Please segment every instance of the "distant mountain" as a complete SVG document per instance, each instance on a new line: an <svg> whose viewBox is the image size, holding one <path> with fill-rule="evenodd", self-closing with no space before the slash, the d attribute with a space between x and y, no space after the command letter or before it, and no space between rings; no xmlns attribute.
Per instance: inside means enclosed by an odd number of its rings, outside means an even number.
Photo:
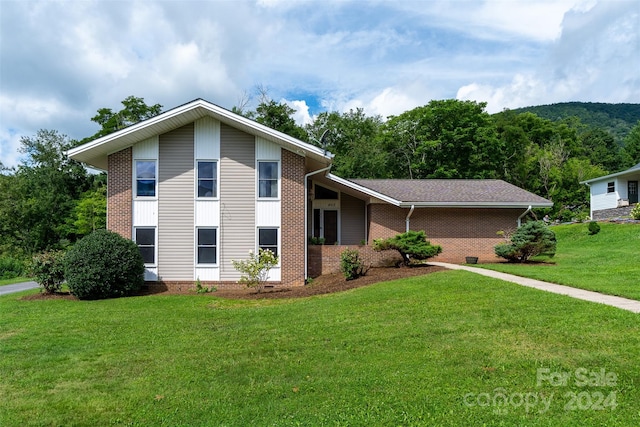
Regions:
<svg viewBox="0 0 640 427"><path fill-rule="evenodd" d="M573 117L578 117L582 124L592 127L596 127L609 131L619 145L629 132L640 120L640 104L624 103L617 104L603 103L579 102L567 102L547 105L533 106L511 110L517 113L530 112L547 119L554 121L564 120Z"/></svg>

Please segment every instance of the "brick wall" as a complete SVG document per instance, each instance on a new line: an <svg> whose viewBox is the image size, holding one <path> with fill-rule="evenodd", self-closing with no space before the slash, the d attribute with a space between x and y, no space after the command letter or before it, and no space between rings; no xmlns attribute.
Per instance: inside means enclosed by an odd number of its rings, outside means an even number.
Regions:
<svg viewBox="0 0 640 427"><path fill-rule="evenodd" d="M357 250L366 266L376 267L391 266L402 260L397 251L391 251L377 252L373 251L372 246L346 245L310 245L308 249L308 260L309 276L313 278L317 277L323 274L335 273L340 271L340 256L341 252L348 248Z"/></svg>
<svg viewBox="0 0 640 427"><path fill-rule="evenodd" d="M282 156L281 165L282 169L281 222L281 249L280 260L282 268L281 273L281 281L283 286L299 286L304 285L304 255L306 240L304 233L304 200L305 196L304 187L305 166L303 157L282 148Z"/></svg>
<svg viewBox="0 0 640 427"><path fill-rule="evenodd" d="M132 149L128 148L109 155L108 160L108 178L107 201L107 229L115 232L128 239L132 239Z"/></svg>
<svg viewBox="0 0 640 427"><path fill-rule="evenodd" d="M460 208L416 208L410 219L410 230L424 230L432 244L438 244L442 246L443 252L433 260L456 263L464 263L467 256L479 257L479 262L494 262L498 260L494 253L493 247L504 239L496 234L499 231L515 230L517 226L517 218L526 210L522 209ZM369 231L368 242L372 243L373 239L391 237L406 230L405 218L409 212L409 208L400 208L392 205L372 204L369 208Z"/></svg>

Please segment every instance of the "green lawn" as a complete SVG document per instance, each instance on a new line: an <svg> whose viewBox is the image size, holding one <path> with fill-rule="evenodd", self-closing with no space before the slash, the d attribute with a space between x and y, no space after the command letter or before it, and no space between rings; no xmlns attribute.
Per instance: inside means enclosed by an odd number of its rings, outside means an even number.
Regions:
<svg viewBox="0 0 640 427"><path fill-rule="evenodd" d="M16 277L18 278L6 279L0 279L0 286L24 282L31 281L32 279L25 277Z"/></svg>
<svg viewBox="0 0 640 427"><path fill-rule="evenodd" d="M384 283L337 294L294 300L248 301L224 301L210 295L150 296L85 302L64 300L26 301L15 295L0 297L0 425L107 425L150 426L202 425L223 426L419 425L640 426L640 315L547 293L461 271L445 271L422 277Z"/></svg>
<svg viewBox="0 0 640 427"><path fill-rule="evenodd" d="M599 292L640 300L640 224L623 224L601 223L601 232L595 235L588 235L588 223L565 225L551 227L558 240L556 256L551 260L554 265L526 264L513 264L503 263L478 265L481 267Z"/></svg>

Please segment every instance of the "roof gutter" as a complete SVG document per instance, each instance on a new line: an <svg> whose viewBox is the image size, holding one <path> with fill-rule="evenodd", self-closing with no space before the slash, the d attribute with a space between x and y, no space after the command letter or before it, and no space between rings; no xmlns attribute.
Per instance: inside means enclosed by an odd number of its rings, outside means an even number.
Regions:
<svg viewBox="0 0 640 427"><path fill-rule="evenodd" d="M531 212L532 208L532 207L530 204L526 211L519 216L517 220L517 227L520 228L521 226L521 219L530 212Z"/></svg>
<svg viewBox="0 0 640 427"><path fill-rule="evenodd" d="M304 193L305 191L304 200L304 236L305 240L304 261L304 270L305 284L307 283L308 277L308 242L307 244L308 235L308 178L314 175L331 170L332 164L328 165L330 166L305 174L304 179Z"/></svg>
<svg viewBox="0 0 640 427"><path fill-rule="evenodd" d="M410 218L415 209L415 205L411 205L409 212L406 217L406 232L409 232L410 228Z"/></svg>

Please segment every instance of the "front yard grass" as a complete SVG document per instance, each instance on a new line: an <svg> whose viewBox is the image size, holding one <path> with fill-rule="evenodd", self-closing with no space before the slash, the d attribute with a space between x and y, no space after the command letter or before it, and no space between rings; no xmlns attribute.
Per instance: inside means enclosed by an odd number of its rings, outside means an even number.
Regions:
<svg viewBox="0 0 640 427"><path fill-rule="evenodd" d="M208 425L217 426L419 425L640 426L640 316L622 310L547 293L461 271L448 271L356 289L336 294L293 300L222 300L209 295L149 296L97 301L46 300L25 301L14 295L0 297L0 425L117 425L140 426ZM547 381L554 375L567 381ZM583 385L582 375L594 380Z"/></svg>
<svg viewBox="0 0 640 427"><path fill-rule="evenodd" d="M595 235L588 235L588 223L556 226L551 228L557 235L557 252L550 265L538 264L511 264L507 263L483 264L477 266L504 272L598 292L640 300L640 224L630 224L600 223L601 231Z"/></svg>

